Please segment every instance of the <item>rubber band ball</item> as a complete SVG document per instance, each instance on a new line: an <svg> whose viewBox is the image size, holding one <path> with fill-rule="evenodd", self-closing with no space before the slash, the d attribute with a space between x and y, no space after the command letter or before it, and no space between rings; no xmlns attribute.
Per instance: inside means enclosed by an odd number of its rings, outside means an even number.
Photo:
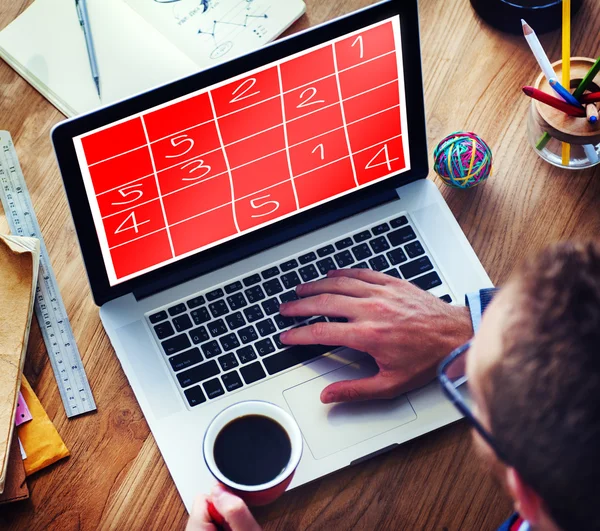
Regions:
<svg viewBox="0 0 600 531"><path fill-rule="evenodd" d="M493 157L491 149L486 142L473 132L454 132L440 142L434 152L434 170L440 177L446 185L456 188L465 189L474 187L485 181L493 173Z"/></svg>

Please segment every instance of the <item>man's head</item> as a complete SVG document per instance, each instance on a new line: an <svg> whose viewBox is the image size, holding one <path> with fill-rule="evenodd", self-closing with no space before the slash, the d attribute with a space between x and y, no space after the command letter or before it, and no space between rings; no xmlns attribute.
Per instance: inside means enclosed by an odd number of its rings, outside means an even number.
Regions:
<svg viewBox="0 0 600 531"><path fill-rule="evenodd" d="M480 437L475 436L477 448L498 473L523 516L539 529L600 530L600 401L600 244L575 244L563 243L550 248L520 269L489 307L467 358L467 372L475 405L474 414L491 433L509 465L499 464L492 451Z"/></svg>

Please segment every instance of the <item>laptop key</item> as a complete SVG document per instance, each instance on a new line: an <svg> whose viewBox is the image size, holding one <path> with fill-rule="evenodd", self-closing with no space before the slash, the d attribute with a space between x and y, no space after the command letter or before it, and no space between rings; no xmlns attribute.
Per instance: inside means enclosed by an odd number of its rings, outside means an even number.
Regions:
<svg viewBox="0 0 600 531"><path fill-rule="evenodd" d="M439 276L436 272L432 272L420 277L410 281L415 285L424 290L429 290L442 284L442 282Z"/></svg>
<svg viewBox="0 0 600 531"><path fill-rule="evenodd" d="M348 237L335 243L335 246L337 250L341 250L346 249L354 245L352 238Z"/></svg>
<svg viewBox="0 0 600 531"><path fill-rule="evenodd" d="M322 275L326 275L328 271L337 269L337 267L331 257L328 257L324 259L317 262L317 266Z"/></svg>
<svg viewBox="0 0 600 531"><path fill-rule="evenodd" d="M239 375L236 371L232 371L232 372L225 374L221 377L223 383L227 391L231 392L242 387L243 384Z"/></svg>
<svg viewBox="0 0 600 531"><path fill-rule="evenodd" d="M220 379L216 378L206 382L202 384L204 388L206 394L209 399L213 399L223 395L225 392L221 384Z"/></svg>
<svg viewBox="0 0 600 531"><path fill-rule="evenodd" d="M369 260L369 263L372 269L379 272L389 268L391 266L383 255L379 255Z"/></svg>
<svg viewBox="0 0 600 531"><path fill-rule="evenodd" d="M213 321L207 325L207 327L212 337L217 337L227 332L229 330L222 319L218 319Z"/></svg>
<svg viewBox="0 0 600 531"><path fill-rule="evenodd" d="M338 267L343 268L348 266L354 263L355 261L350 251L346 250L335 255L334 257Z"/></svg>
<svg viewBox="0 0 600 531"><path fill-rule="evenodd" d="M396 268L394 268L387 271L384 271L384 274L400 279L402 278L399 272Z"/></svg>
<svg viewBox="0 0 600 531"><path fill-rule="evenodd" d="M213 340L200 346L206 358L212 358L221 354L222 350L216 340Z"/></svg>
<svg viewBox="0 0 600 531"><path fill-rule="evenodd" d="M195 324L198 325L208 322L211 318L209 313L206 307L203 307L192 311L191 314L192 318Z"/></svg>
<svg viewBox="0 0 600 531"><path fill-rule="evenodd" d="M275 314L279 312L280 303L278 299L274 297L263 302L262 303L262 307L266 315L271 315Z"/></svg>
<svg viewBox="0 0 600 531"><path fill-rule="evenodd" d="M218 361L223 371L228 371L240 365L234 353L228 353L218 358L217 362Z"/></svg>
<svg viewBox="0 0 600 531"><path fill-rule="evenodd" d="M317 258L316 254L314 252L310 252L305 254L298 257L298 260L301 265L305 265L309 263L314 262Z"/></svg>
<svg viewBox="0 0 600 531"><path fill-rule="evenodd" d="M300 278L296 272L293 271L281 276L281 280L286 289L291 289L300 284L301 282Z"/></svg>
<svg viewBox="0 0 600 531"><path fill-rule="evenodd" d="M263 284L264 291L268 296L272 296L277 294L283 292L284 289L279 279L275 278L268 281Z"/></svg>
<svg viewBox="0 0 600 531"><path fill-rule="evenodd" d="M390 224L392 228L398 228L407 224L408 224L408 221L405 215L390 221Z"/></svg>
<svg viewBox="0 0 600 531"><path fill-rule="evenodd" d="M238 311L225 317L225 319L228 325L230 330L234 330L246 324L246 322L241 312Z"/></svg>
<svg viewBox="0 0 600 531"><path fill-rule="evenodd" d="M357 260L365 260L373 255L372 251L366 243L363 243L359 245L352 248L352 251Z"/></svg>
<svg viewBox="0 0 600 531"><path fill-rule="evenodd" d="M255 286L245 290L246 297L250 304L257 302L266 298L266 296L261 286Z"/></svg>
<svg viewBox="0 0 600 531"><path fill-rule="evenodd" d="M219 341L224 352L228 352L233 350L239 347L240 343L235 333L230 333L220 338Z"/></svg>
<svg viewBox="0 0 600 531"><path fill-rule="evenodd" d="M196 386L191 388L184 391L184 393L189 404L192 407L199 405L206 402L206 398L200 386Z"/></svg>
<svg viewBox="0 0 600 531"><path fill-rule="evenodd" d="M281 341L280 337L280 333L277 334L272 337L272 338L277 348L280 349L286 348L286 344L285 346Z"/></svg>
<svg viewBox="0 0 600 531"><path fill-rule="evenodd" d="M272 320L269 318L259 322L255 325L261 337L267 336L277 331L277 330Z"/></svg>
<svg viewBox="0 0 600 531"><path fill-rule="evenodd" d="M244 313L249 323L253 322L263 318L265 316L264 315L261 309L258 305L254 305L246 309L244 309Z"/></svg>
<svg viewBox="0 0 600 531"><path fill-rule="evenodd" d="M397 248L387 253L387 256L392 265L396 265L407 261L408 260L404 252L401 248Z"/></svg>
<svg viewBox="0 0 600 531"><path fill-rule="evenodd" d="M239 337L243 344L247 344L254 341L259 338L256 331L253 326L249 326L238 331Z"/></svg>
<svg viewBox="0 0 600 531"><path fill-rule="evenodd" d="M280 330L282 330L291 327L295 323L294 318L282 316L283 315L277 314L279 315L274 316L274 320Z"/></svg>
<svg viewBox="0 0 600 531"><path fill-rule="evenodd" d="M202 296L198 296L194 298L187 301L187 305L189 309L194 309L206 303L205 298Z"/></svg>
<svg viewBox="0 0 600 531"><path fill-rule="evenodd" d="M170 322L167 321L154 326L154 330L159 340L161 340L171 336L175 334L175 332Z"/></svg>
<svg viewBox="0 0 600 531"><path fill-rule="evenodd" d="M239 281L237 281L224 287L225 293L230 294L232 294L243 289L243 284Z"/></svg>
<svg viewBox="0 0 600 531"><path fill-rule="evenodd" d="M161 343L164 351L167 355L171 355L191 347L191 343L187 335L188 334L180 334Z"/></svg>
<svg viewBox="0 0 600 531"><path fill-rule="evenodd" d="M353 237L355 243L360 243L365 241L371 238L371 233L368 229L357 234Z"/></svg>
<svg viewBox="0 0 600 531"><path fill-rule="evenodd" d="M298 262L294 259L292 259L280 264L280 267L283 272L285 272L289 271L298 267Z"/></svg>
<svg viewBox="0 0 600 531"><path fill-rule="evenodd" d="M259 341L255 344L256 349L262 358L263 357L274 352L275 351L275 347L270 339L266 337L266 339Z"/></svg>
<svg viewBox="0 0 600 531"><path fill-rule="evenodd" d="M329 255L334 253L335 249L333 245L328 245L326 246L321 248L317 250L317 252L318 256L322 258Z"/></svg>
<svg viewBox="0 0 600 531"><path fill-rule="evenodd" d="M186 387L203 381L213 377L219 374L220 370L215 360L211 360L202 364L179 373L176 375L181 387Z"/></svg>
<svg viewBox="0 0 600 531"><path fill-rule="evenodd" d="M399 229L388 234L388 237L393 247L396 247L403 244L416 239L416 235L412 227L408 226Z"/></svg>
<svg viewBox="0 0 600 531"><path fill-rule="evenodd" d="M373 234L375 235L379 235L389 231L390 229L389 225L387 223L383 223L376 226L371 229Z"/></svg>
<svg viewBox="0 0 600 531"><path fill-rule="evenodd" d="M222 289L219 288L207 293L206 294L206 298L210 303L210 301L214 301L224 296L224 293Z"/></svg>
<svg viewBox="0 0 600 531"><path fill-rule="evenodd" d="M180 354L178 354L168 359L172 367L175 372L182 370L190 366L194 365L203 361L204 359L199 349L197 347Z"/></svg>
<svg viewBox="0 0 600 531"><path fill-rule="evenodd" d="M262 379L266 377L266 374L259 361L251 364L244 366L239 370L246 384L250 384Z"/></svg>
<svg viewBox="0 0 600 531"><path fill-rule="evenodd" d="M236 351L238 358L243 365L257 358L257 355L252 345L249 345L243 348Z"/></svg>
<svg viewBox="0 0 600 531"><path fill-rule="evenodd" d="M410 259L426 254L420 242L417 239L417 241L410 243L405 246L405 250Z"/></svg>
<svg viewBox="0 0 600 531"><path fill-rule="evenodd" d="M173 319L173 324L177 332L182 332L189 329L193 326L192 322L190 318L187 314L183 314Z"/></svg>
<svg viewBox="0 0 600 531"><path fill-rule="evenodd" d="M261 282L261 278L259 274L255 274L242 280L244 281L243 282L244 286L249 287L255 284L257 284Z"/></svg>
<svg viewBox="0 0 600 531"><path fill-rule="evenodd" d="M277 353L264 359L263 362L267 371L271 375L276 374L290 368L309 361L318 357L334 349L335 347L324 346L320 345L308 345L304 346L294 346L282 352Z"/></svg>
<svg viewBox="0 0 600 531"><path fill-rule="evenodd" d="M236 293L227 297L227 302L232 311L234 311L244 307L248 304L242 293Z"/></svg>
<svg viewBox="0 0 600 531"><path fill-rule="evenodd" d="M209 307L211 313L215 318L226 314L230 311L223 299L217 301L210 304Z"/></svg>
<svg viewBox="0 0 600 531"><path fill-rule="evenodd" d="M402 274L406 279L410 279L423 273L429 271L433 269L433 265L427 256L425 256L407 263L399 267Z"/></svg>
<svg viewBox="0 0 600 531"><path fill-rule="evenodd" d="M440 301L441 300L449 304L453 302L453 301L450 295L446 294L446 295L440 297Z"/></svg>
<svg viewBox="0 0 600 531"><path fill-rule="evenodd" d="M293 290L280 295L280 299L282 303L285 303L294 301L299 300L299 298L295 290Z"/></svg>
<svg viewBox="0 0 600 531"><path fill-rule="evenodd" d="M272 278L280 274L280 269L276 266L274 266L262 272L262 278L265 280Z"/></svg>
<svg viewBox="0 0 600 531"><path fill-rule="evenodd" d="M368 269L369 267L367 263L365 262L360 262L356 264L351 266L351 268L359 269Z"/></svg>
<svg viewBox="0 0 600 531"><path fill-rule="evenodd" d="M381 236L374 239L369 242L369 243L374 253L378 254L388 250L390 246L385 236Z"/></svg>
<svg viewBox="0 0 600 531"><path fill-rule="evenodd" d="M308 282L315 279L319 277L319 273L313 264L310 264L306 266L299 269L299 272L303 282Z"/></svg>
<svg viewBox="0 0 600 531"><path fill-rule="evenodd" d="M149 319L152 324L155 324L161 321L165 321L168 317L167 313L165 311L161 311L149 316Z"/></svg>
<svg viewBox="0 0 600 531"><path fill-rule="evenodd" d="M186 308L185 304L181 303L180 303L168 309L168 312L171 317L175 316L185 312Z"/></svg>
<svg viewBox="0 0 600 531"><path fill-rule="evenodd" d="M193 343L196 344L202 343L209 340L210 338L204 326L201 326L190 331L189 333Z"/></svg>

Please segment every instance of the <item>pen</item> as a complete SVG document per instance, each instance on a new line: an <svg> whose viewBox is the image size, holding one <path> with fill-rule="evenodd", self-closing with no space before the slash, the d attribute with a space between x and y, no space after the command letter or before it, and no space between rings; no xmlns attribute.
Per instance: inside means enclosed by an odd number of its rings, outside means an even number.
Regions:
<svg viewBox="0 0 600 531"><path fill-rule="evenodd" d="M92 75L96 86L99 97L101 97L100 84L100 80L96 56L92 35L86 0L75 0L79 21L84 33L89 61Z"/></svg>
<svg viewBox="0 0 600 531"><path fill-rule="evenodd" d="M559 83L557 79L550 79L550 85L557 93L560 96L568 103L572 105L577 107L581 107L580 102L576 99L573 96L564 86Z"/></svg>

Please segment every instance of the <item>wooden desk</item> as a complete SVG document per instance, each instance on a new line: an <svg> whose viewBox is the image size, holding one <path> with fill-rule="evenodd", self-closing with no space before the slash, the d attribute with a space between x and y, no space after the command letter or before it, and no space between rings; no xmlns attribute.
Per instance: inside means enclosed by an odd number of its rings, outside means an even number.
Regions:
<svg viewBox="0 0 600 531"><path fill-rule="evenodd" d="M67 421L37 324L33 327L25 372L71 451L72 457L30 479L31 500L0 509L1 529L56 530L95 529L183 529L187 515L137 403L103 329L90 294L67 203L49 139L50 128L63 117L3 62L0 66L0 127L12 133L98 406L97 414ZM444 135L459 129L475 130L494 147L496 173L488 183L472 191L441 190L494 282L501 283L508 277L516 262L547 244L562 238L593 238L600 233L600 170L570 173L551 167L536 157L526 139L527 100L519 88L534 81L538 70L523 38L502 35L479 22L467 0L421 0L422 42L430 151ZM420 529L477 530L495 529L511 511L511 504L498 490L488 471L481 470L472 450L467 426L460 423L407 444L392 452L293 491L273 505L255 512L266 529ZM574 22L573 55L599 56L600 50L596 37L600 28L600 17L589 0ZM370 0L308 0L308 13L292 30L302 29L369 4ZM29 4L29 0L0 0L0 28L5 26ZM541 38L551 58L560 58L560 37L555 33ZM0 231L6 231L5 220L0 218Z"/></svg>

